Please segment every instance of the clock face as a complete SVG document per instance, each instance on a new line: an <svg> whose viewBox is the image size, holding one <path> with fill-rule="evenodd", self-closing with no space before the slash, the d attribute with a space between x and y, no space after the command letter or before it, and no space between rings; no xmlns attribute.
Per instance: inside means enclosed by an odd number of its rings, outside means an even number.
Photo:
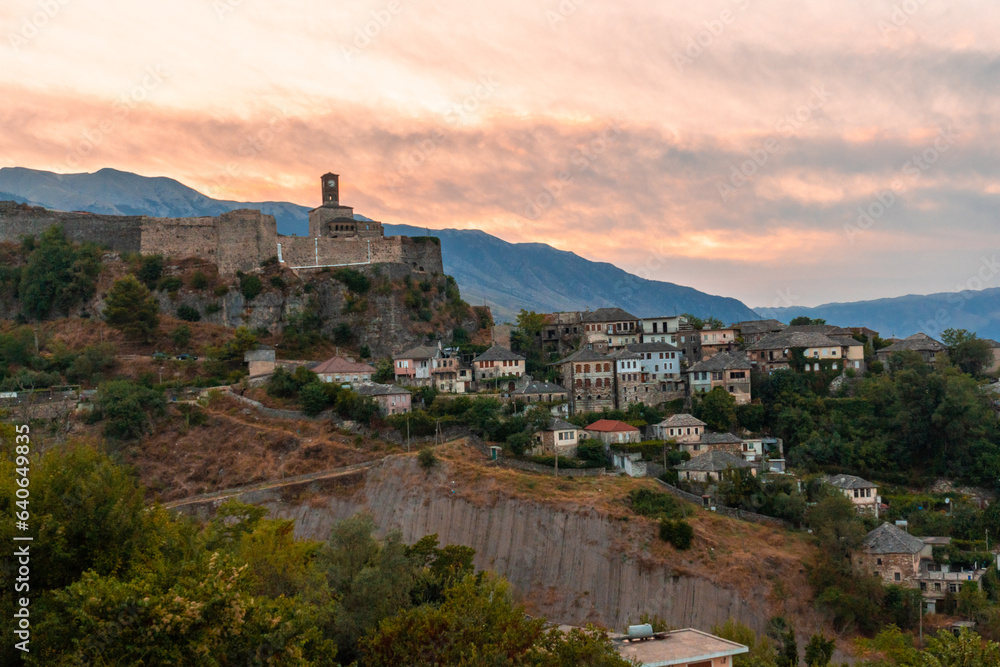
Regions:
<svg viewBox="0 0 1000 667"><path fill-rule="evenodd" d="M327 183L328 187L335 187L336 185L336 181L332 180L328 180Z"/></svg>

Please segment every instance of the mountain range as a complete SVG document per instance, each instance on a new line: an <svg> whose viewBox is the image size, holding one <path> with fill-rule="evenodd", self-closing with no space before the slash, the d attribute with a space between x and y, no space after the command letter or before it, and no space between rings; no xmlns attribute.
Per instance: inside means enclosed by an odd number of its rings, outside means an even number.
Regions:
<svg viewBox="0 0 1000 667"><path fill-rule="evenodd" d="M384 224L387 235L423 236L429 233L441 238L444 270L455 278L465 299L473 304L490 304L497 321L512 321L521 308L543 312L618 306L639 317L677 314L686 312L733 321L757 318L755 312L737 299L711 295L686 286L639 278L611 264L591 261L541 243L511 243L477 230L429 230L401 224ZM0 168L0 200L14 200L57 210L78 210L107 214L179 217L215 215L238 208L256 208L275 217L280 234L307 235L309 207L286 202L238 202L212 199L170 178L144 176L108 168L93 173L61 174L24 168Z"/></svg>
<svg viewBox="0 0 1000 667"><path fill-rule="evenodd" d="M388 235L422 236L428 234L440 237L445 271L455 278L469 303L490 305L498 321L512 321L520 309L547 312L617 306L641 318L690 312L703 317L714 316L726 322L772 317L787 322L798 315L824 319L839 326L868 326L885 336L903 337L920 331L936 337L947 327L968 329L988 338L1000 339L1000 288L827 304L814 307L750 308L737 299L707 294L691 287L637 277L609 263L595 262L541 243L511 243L478 230L439 229L433 230L402 224L385 223ZM17 167L0 169L0 200L13 200L60 210L81 210L95 213L168 217L215 215L238 208L256 208L275 217L280 234L307 235L309 207L287 202L240 202L214 199L167 177L148 177L108 168L93 173L63 174Z"/></svg>

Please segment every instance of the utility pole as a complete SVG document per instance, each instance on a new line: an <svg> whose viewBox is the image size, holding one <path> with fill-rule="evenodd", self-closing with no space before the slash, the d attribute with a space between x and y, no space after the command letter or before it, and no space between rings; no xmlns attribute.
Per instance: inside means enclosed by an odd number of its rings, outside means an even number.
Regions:
<svg viewBox="0 0 1000 667"><path fill-rule="evenodd" d="M406 443L407 453L410 453L410 436L409 417L409 413L407 413L406 424L407 432Z"/></svg>
<svg viewBox="0 0 1000 667"><path fill-rule="evenodd" d="M555 476L559 477L558 476L558 446L554 444L555 460Z"/></svg>

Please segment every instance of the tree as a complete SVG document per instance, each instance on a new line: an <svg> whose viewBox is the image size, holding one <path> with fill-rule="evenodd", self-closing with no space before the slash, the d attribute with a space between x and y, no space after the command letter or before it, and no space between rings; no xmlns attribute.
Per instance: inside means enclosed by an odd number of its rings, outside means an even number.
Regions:
<svg viewBox="0 0 1000 667"><path fill-rule="evenodd" d="M949 359L963 372L975 376L981 376L993 363L993 352L989 343L964 329L949 328L942 332L941 339L948 347Z"/></svg>
<svg viewBox="0 0 1000 667"><path fill-rule="evenodd" d="M330 406L331 402L331 397L323 383L317 382L314 382L304 385L299 392L299 400L303 411L307 416L314 417L318 415Z"/></svg>
<svg viewBox="0 0 1000 667"><path fill-rule="evenodd" d="M195 322L200 321L201 315L196 308L186 305L182 305L177 308L177 317L182 320L190 322Z"/></svg>
<svg viewBox="0 0 1000 667"><path fill-rule="evenodd" d="M705 322L703 319L696 316L690 313L684 313L682 317L686 318L687 322L691 325L693 329L698 330L702 330L705 326Z"/></svg>
<svg viewBox="0 0 1000 667"><path fill-rule="evenodd" d="M776 654L774 646L765 638L759 638L751 628L730 618L722 625L712 627L712 633L722 638L745 645L749 649L747 653L733 656L733 667L775 667L775 658Z"/></svg>
<svg viewBox="0 0 1000 667"><path fill-rule="evenodd" d="M160 254L143 256L141 260L141 265L137 273L138 278L148 289L154 290L163 273L163 258Z"/></svg>
<svg viewBox="0 0 1000 667"><path fill-rule="evenodd" d="M189 344L192 337L192 333L190 327L185 323L174 328L171 333L171 339L175 347L179 351L185 349Z"/></svg>
<svg viewBox="0 0 1000 667"><path fill-rule="evenodd" d="M263 290L263 284L259 277L255 275L244 275L240 277L240 290L246 300L251 301L259 295Z"/></svg>
<svg viewBox="0 0 1000 667"><path fill-rule="evenodd" d="M827 323L825 319L817 318L810 318L807 316L799 316L792 319L789 323L790 326L824 325Z"/></svg>
<svg viewBox="0 0 1000 667"><path fill-rule="evenodd" d="M724 328L724 323L719 318L712 316L704 319L704 328L711 330L718 330Z"/></svg>
<svg viewBox="0 0 1000 667"><path fill-rule="evenodd" d="M104 318L110 326L120 330L129 338L148 341L159 324L157 301L152 298L149 289L130 274L114 283L105 302Z"/></svg>
<svg viewBox="0 0 1000 667"><path fill-rule="evenodd" d="M71 307L91 297L95 290L95 282L101 268L99 252L95 246L87 245L77 249L66 239L60 226L56 225L44 231L34 246L22 271L18 289L23 313L30 320L42 320L54 311L67 316Z"/></svg>
<svg viewBox="0 0 1000 667"><path fill-rule="evenodd" d="M165 401L161 392L126 380L116 380L101 385L98 390L98 408L104 420L104 435L120 440L136 439L148 430L150 414L162 414L165 408Z"/></svg>
<svg viewBox="0 0 1000 667"><path fill-rule="evenodd" d="M531 340L536 336L541 333L547 323L546 315L522 309L518 315L516 323L517 329Z"/></svg>
<svg viewBox="0 0 1000 667"><path fill-rule="evenodd" d="M722 387L716 387L704 395L698 406L697 417L706 423L708 429L718 431L729 431L736 422L736 405L734 397Z"/></svg>
<svg viewBox="0 0 1000 667"><path fill-rule="evenodd" d="M835 646L835 639L827 639L821 634L813 634L805 648L804 658L808 667L828 667L832 658Z"/></svg>

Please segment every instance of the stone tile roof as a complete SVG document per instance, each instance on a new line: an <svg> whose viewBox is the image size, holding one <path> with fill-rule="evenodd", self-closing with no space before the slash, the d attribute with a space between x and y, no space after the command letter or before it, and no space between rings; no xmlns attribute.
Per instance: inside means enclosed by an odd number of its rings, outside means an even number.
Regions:
<svg viewBox="0 0 1000 667"><path fill-rule="evenodd" d="M586 312L582 313L582 322L597 323L627 321L638 321L638 318L617 307L608 307L604 308L599 308L594 311Z"/></svg>
<svg viewBox="0 0 1000 667"><path fill-rule="evenodd" d="M853 475L845 474L825 477L824 481L839 489L851 489L876 488L877 485L862 478Z"/></svg>
<svg viewBox="0 0 1000 667"><path fill-rule="evenodd" d="M708 472L720 472L730 468L752 468L754 465L731 453L719 450L713 450L682 463L674 466L674 470L685 471Z"/></svg>
<svg viewBox="0 0 1000 667"><path fill-rule="evenodd" d="M614 637L619 654L627 660L633 660L639 665L660 666L708 662L716 663L720 656L732 656L747 653L749 647L697 630L688 628L669 632L655 634L653 638L633 641L619 636ZM725 660L728 665L733 660Z"/></svg>
<svg viewBox="0 0 1000 667"><path fill-rule="evenodd" d="M738 353L720 352L709 359L695 364L685 371L689 373L696 372L732 370L751 370L752 367L750 363L742 353Z"/></svg>
<svg viewBox="0 0 1000 667"><path fill-rule="evenodd" d="M734 323L731 327L740 329L743 334L754 334L776 332L786 329L787 325L775 319L766 319L764 320L751 320Z"/></svg>
<svg viewBox="0 0 1000 667"><path fill-rule="evenodd" d="M490 349L473 359L472 363L487 361L523 361L526 359L510 350L499 345L493 345Z"/></svg>
<svg viewBox="0 0 1000 667"><path fill-rule="evenodd" d="M409 390L393 385L387 385L376 383L359 383L354 386L353 390L360 395L365 396L393 395L410 394Z"/></svg>
<svg viewBox="0 0 1000 667"><path fill-rule="evenodd" d="M702 433L701 442L704 444L742 444L742 439L731 433L723 433L705 432Z"/></svg>
<svg viewBox="0 0 1000 667"><path fill-rule="evenodd" d="M548 431L575 430L580 430L580 427L577 426L562 419L556 417L552 417L546 427L541 430Z"/></svg>
<svg viewBox="0 0 1000 667"><path fill-rule="evenodd" d="M682 413L673 415L662 421L657 425L668 427L684 427L705 426L706 423L687 413Z"/></svg>
<svg viewBox="0 0 1000 667"><path fill-rule="evenodd" d="M364 373L371 374L376 372L376 369L368 364L356 362L343 358L335 356L317 365L313 370L316 374L343 373Z"/></svg>
<svg viewBox="0 0 1000 667"><path fill-rule="evenodd" d="M854 339L848 331L846 335L840 334L832 335L814 330L806 330L820 327L789 327L783 331L766 335L759 341L747 347L748 350L768 350L794 348L844 347L863 346L861 342Z"/></svg>
<svg viewBox="0 0 1000 667"><path fill-rule="evenodd" d="M639 429L621 421L615 420L601 419L585 427L585 430L600 432L632 432L639 431Z"/></svg>
<svg viewBox="0 0 1000 667"><path fill-rule="evenodd" d="M917 333L880 350L879 353L889 354L902 351L933 352L941 352L947 350L947 346L923 333Z"/></svg>
<svg viewBox="0 0 1000 667"><path fill-rule="evenodd" d="M641 355L631 351L627 347L625 348L619 349L608 353L608 356L617 359L642 359Z"/></svg>
<svg viewBox="0 0 1000 667"><path fill-rule="evenodd" d="M608 361L614 360L610 356L597 352L590 348L582 348L562 359L549 365L560 365L571 362Z"/></svg>
<svg viewBox="0 0 1000 667"><path fill-rule="evenodd" d="M435 358L440 352L439 348L435 345L430 346L417 346L395 356L396 359L413 359L418 360Z"/></svg>
<svg viewBox="0 0 1000 667"><path fill-rule="evenodd" d="M680 348L668 343L662 342L651 342L649 343L645 343L631 344L626 346L626 349L636 353L675 352L681 351Z"/></svg>
<svg viewBox="0 0 1000 667"><path fill-rule="evenodd" d="M924 547L924 543L921 539L911 535L892 524L886 522L867 534L862 544L868 552L876 554L914 554L920 552Z"/></svg>

